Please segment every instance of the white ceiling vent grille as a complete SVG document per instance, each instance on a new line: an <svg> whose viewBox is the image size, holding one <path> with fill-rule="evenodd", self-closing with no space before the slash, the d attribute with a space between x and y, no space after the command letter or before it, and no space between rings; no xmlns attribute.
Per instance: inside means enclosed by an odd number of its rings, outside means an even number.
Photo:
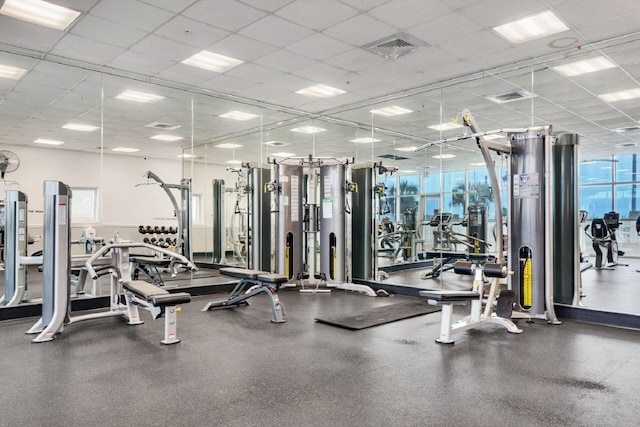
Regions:
<svg viewBox="0 0 640 427"><path fill-rule="evenodd" d="M632 132L640 130L640 126L636 126L638 125L634 126L624 127L614 129L616 130L614 131L620 133Z"/></svg>
<svg viewBox="0 0 640 427"><path fill-rule="evenodd" d="M365 45L360 47L363 49L388 59L393 60L428 46L429 45L408 34L403 32L400 32Z"/></svg>
<svg viewBox="0 0 640 427"><path fill-rule="evenodd" d="M496 103L501 104L520 100L533 98L533 97L537 96L523 89L518 89L506 93L486 96L485 98Z"/></svg>
<svg viewBox="0 0 640 427"><path fill-rule="evenodd" d="M174 124L159 122L155 121L144 126L147 127L165 130L175 130L183 126Z"/></svg>

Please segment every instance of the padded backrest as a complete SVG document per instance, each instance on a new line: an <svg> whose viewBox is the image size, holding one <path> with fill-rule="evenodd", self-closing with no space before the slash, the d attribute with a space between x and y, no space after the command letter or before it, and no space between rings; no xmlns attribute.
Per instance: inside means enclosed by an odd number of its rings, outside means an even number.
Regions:
<svg viewBox="0 0 640 427"><path fill-rule="evenodd" d="M607 224L604 219L600 218L593 218L591 225L591 233L593 237L601 239L606 237L609 233Z"/></svg>

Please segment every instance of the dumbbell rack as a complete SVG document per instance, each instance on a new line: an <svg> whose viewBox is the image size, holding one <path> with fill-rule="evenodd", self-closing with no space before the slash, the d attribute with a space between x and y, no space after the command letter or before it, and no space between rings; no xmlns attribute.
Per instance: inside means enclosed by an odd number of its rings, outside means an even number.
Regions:
<svg viewBox="0 0 640 427"><path fill-rule="evenodd" d="M177 230L175 227L155 226L145 225L147 226L140 225L138 228L138 232L143 235L151 235L151 237L144 237L142 242L167 249L175 246L177 242ZM172 235L175 237L158 237L161 235Z"/></svg>

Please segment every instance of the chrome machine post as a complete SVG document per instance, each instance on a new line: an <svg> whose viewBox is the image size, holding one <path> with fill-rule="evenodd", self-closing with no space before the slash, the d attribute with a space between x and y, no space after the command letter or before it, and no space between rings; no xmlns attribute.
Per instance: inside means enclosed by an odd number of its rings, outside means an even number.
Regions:
<svg viewBox="0 0 640 427"><path fill-rule="evenodd" d="M579 136L575 134L559 134L553 148L553 199L551 204L553 211L554 230L562 230L561 234L562 238L553 238L554 276L553 298L555 303L579 305L581 279L580 264L580 232L578 156Z"/></svg>
<svg viewBox="0 0 640 427"><path fill-rule="evenodd" d="M303 190L304 178L302 165L277 164L278 176L278 199L277 242L276 259L277 273L286 275L291 281L304 273L303 261L304 253L303 210Z"/></svg>
<svg viewBox="0 0 640 427"><path fill-rule="evenodd" d="M43 342L52 340L54 335L62 329L64 322L69 319L70 281L70 215L71 191L69 187L60 181L44 181L43 264L43 279L42 318L26 333L33 334L39 334L32 342Z"/></svg>
<svg viewBox="0 0 640 427"><path fill-rule="evenodd" d="M182 235L182 246L181 254L189 260L193 261L192 232L192 203L191 178L186 178L181 180L180 187L182 208L180 212L181 218L181 225L182 229L178 232Z"/></svg>
<svg viewBox="0 0 640 427"><path fill-rule="evenodd" d="M321 200L320 215L320 272L325 273L328 284L342 284L346 282L346 242L345 189L346 182L345 165L341 164L320 166L320 196Z"/></svg>
<svg viewBox="0 0 640 427"><path fill-rule="evenodd" d="M249 168L249 178L251 183L250 196L250 205L249 214L250 220L249 235L247 239L250 246L248 264L248 268L263 271L271 271L271 225L270 202L270 194L264 190L265 184L270 181L270 170L267 168Z"/></svg>
<svg viewBox="0 0 640 427"><path fill-rule="evenodd" d="M225 243L226 239L224 215L225 181L221 179L215 179L212 181L213 191L213 211L212 215L213 227L213 246L212 251L213 259L213 263L222 264L226 263L225 256Z"/></svg>
<svg viewBox="0 0 640 427"><path fill-rule="evenodd" d="M375 169L369 166L363 167L354 167L352 170L352 176L353 182L357 185L358 191L353 195L352 202L352 213L351 217L352 225L352 240L353 248L352 263L353 279L373 280L375 277L375 262L374 245L376 233L374 221L375 220L373 203L375 199L373 189L375 182Z"/></svg>
<svg viewBox="0 0 640 427"><path fill-rule="evenodd" d="M28 198L25 194L17 190L8 190L6 193L4 240L5 260L4 267L5 273L4 288L4 294L0 300L0 306L12 306L20 303L23 299L27 290L26 279L26 272L27 266L20 262L20 258L27 255L27 246L28 242L27 227L27 210Z"/></svg>
<svg viewBox="0 0 640 427"><path fill-rule="evenodd" d="M511 196L509 226L509 258L510 270L514 273L509 277L510 287L516 294L516 302L518 311L513 313L513 317L534 318L546 319L550 323L559 323L554 310L553 300L554 258L552 252L554 225L551 208L553 183L551 171L552 145L551 126L531 127L526 132L509 133L508 137L511 147L510 172Z"/></svg>

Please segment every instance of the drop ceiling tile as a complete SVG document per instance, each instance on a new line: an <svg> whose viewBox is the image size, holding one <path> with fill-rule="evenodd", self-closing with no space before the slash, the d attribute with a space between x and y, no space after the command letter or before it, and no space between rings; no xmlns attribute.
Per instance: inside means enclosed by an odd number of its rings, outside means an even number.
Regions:
<svg viewBox="0 0 640 427"><path fill-rule="evenodd" d="M584 25L580 27L581 29L580 33L583 34L587 41L592 42L597 42L621 36L628 34L628 29L636 26L640 17L640 12L629 12L623 16L619 16L604 21L592 22Z"/></svg>
<svg viewBox="0 0 640 427"><path fill-rule="evenodd" d="M358 12L354 9L341 3L336 0L324 0L321 2L297 1L291 3L275 12L275 14L292 22L296 22L305 27L320 31L336 24L356 15Z"/></svg>
<svg viewBox="0 0 640 427"><path fill-rule="evenodd" d="M284 47L307 37L314 33L312 30L293 23L273 15L268 15L242 29L238 33L251 39L266 43L280 47Z"/></svg>
<svg viewBox="0 0 640 427"><path fill-rule="evenodd" d="M193 67L185 64L177 63L157 73L157 76L162 79L189 85L198 86L202 83L210 80L212 76L218 74L214 72Z"/></svg>
<svg viewBox="0 0 640 427"><path fill-rule="evenodd" d="M253 85L254 83L249 81L234 77L226 74L223 74L216 77L210 79L200 84L199 87L216 91L222 93L234 93L245 89Z"/></svg>
<svg viewBox="0 0 640 427"><path fill-rule="evenodd" d="M315 63L313 60L297 54L284 50L277 50L252 61L256 64L277 70L291 73L295 71L309 66Z"/></svg>
<svg viewBox="0 0 640 427"><path fill-rule="evenodd" d="M292 2L294 0L238 0L241 2L248 5L264 11L272 13L281 8Z"/></svg>
<svg viewBox="0 0 640 427"><path fill-rule="evenodd" d="M485 0L485 1L459 9L460 13L478 24L487 28L491 28L549 10L548 6L544 0L534 0L513 2L512 0Z"/></svg>
<svg viewBox="0 0 640 427"><path fill-rule="evenodd" d="M63 57L72 58L100 65L108 63L112 59L119 55L123 50L122 48L91 40L72 34L66 34L63 38L52 50L52 52Z"/></svg>
<svg viewBox="0 0 640 427"><path fill-rule="evenodd" d="M209 46L213 43L227 37L230 33L227 31L178 15L173 18L155 30L153 34L157 36L184 44L197 47L203 49Z"/></svg>
<svg viewBox="0 0 640 427"><path fill-rule="evenodd" d="M207 50L220 54L245 61L251 61L278 50L273 46L235 34L232 35L221 40L208 47Z"/></svg>
<svg viewBox="0 0 640 427"><path fill-rule="evenodd" d="M90 12L90 14L96 16L131 27L143 30L148 32L153 30L167 21L172 18L172 13L149 5L136 0L111 0L107 1L100 1Z"/></svg>
<svg viewBox="0 0 640 427"><path fill-rule="evenodd" d="M433 45L445 44L458 39L472 33L475 33L485 28L478 24L471 19L454 12L432 20L430 20L426 23L413 27L408 30L410 34L427 43Z"/></svg>
<svg viewBox="0 0 640 427"><path fill-rule="evenodd" d="M144 3L163 9L173 12L180 12L184 10L198 0L140 0Z"/></svg>
<svg viewBox="0 0 640 427"><path fill-rule="evenodd" d="M201 0L183 12L181 14L190 18L225 30L235 32L265 16L266 13L255 8L232 0Z"/></svg>
<svg viewBox="0 0 640 427"><path fill-rule="evenodd" d="M123 25L97 17L91 15L83 16L78 23L74 25L70 32L77 35L88 39L113 45L125 48L130 46L141 39L145 37L147 33L141 30Z"/></svg>
<svg viewBox="0 0 640 427"><path fill-rule="evenodd" d="M395 28L384 23L366 14L362 14L349 19L327 29L323 33L336 39L346 41L350 44L357 46L362 46L393 34L397 32Z"/></svg>
<svg viewBox="0 0 640 427"><path fill-rule="evenodd" d="M355 48L338 55L328 58L325 62L348 71L356 72L368 69L374 68L387 61L385 58L363 50L359 48Z"/></svg>
<svg viewBox="0 0 640 427"><path fill-rule="evenodd" d="M399 29L406 28L410 28L423 23L451 13L452 9L444 3L438 2L430 2L426 5L424 0L391 0L376 8L367 12L379 20Z"/></svg>
<svg viewBox="0 0 640 427"><path fill-rule="evenodd" d="M177 42L153 35L150 35L145 38L131 47L132 51L138 52L174 61L179 62L193 55L199 51L196 47Z"/></svg>
<svg viewBox="0 0 640 427"><path fill-rule="evenodd" d="M379 6L388 2L390 0L340 0L344 3L348 5L357 10L364 12L371 10Z"/></svg>
<svg viewBox="0 0 640 427"><path fill-rule="evenodd" d="M47 51L53 47L66 33L59 31L32 24L2 15L0 15L0 40L5 44L31 49Z"/></svg>
<svg viewBox="0 0 640 427"><path fill-rule="evenodd" d="M338 78L348 73L344 70L324 63L316 63L312 65L293 72L291 73L309 80L324 84L328 84L327 82ZM338 89L347 90L345 87L338 87Z"/></svg>
<svg viewBox="0 0 640 427"><path fill-rule="evenodd" d="M510 44L504 39L491 30L482 30L474 33L468 33L449 42L441 43L438 47L448 53L462 59L487 53L498 51L509 48Z"/></svg>
<svg viewBox="0 0 640 427"><path fill-rule="evenodd" d="M245 63L226 72L226 75L240 79L257 83L267 83L282 76L285 73L275 70L251 63Z"/></svg>
<svg viewBox="0 0 640 427"><path fill-rule="evenodd" d="M311 36L288 46L286 49L292 52L317 60L323 60L335 56L352 48L352 46L326 36L320 33L316 33Z"/></svg>
<svg viewBox="0 0 640 427"><path fill-rule="evenodd" d="M112 60L109 65L115 68L154 76L175 64L175 60L151 56L141 52L127 50Z"/></svg>

